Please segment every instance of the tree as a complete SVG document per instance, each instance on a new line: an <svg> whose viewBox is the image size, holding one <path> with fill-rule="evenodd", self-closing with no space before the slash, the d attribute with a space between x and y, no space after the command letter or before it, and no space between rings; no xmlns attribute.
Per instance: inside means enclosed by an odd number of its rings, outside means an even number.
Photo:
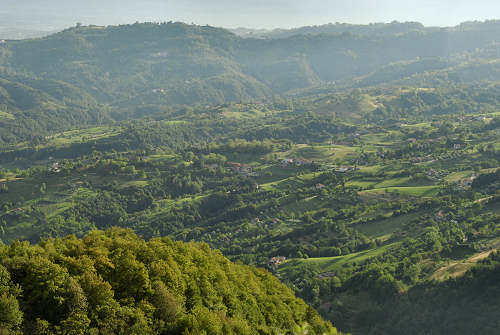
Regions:
<svg viewBox="0 0 500 335"><path fill-rule="evenodd" d="M13 334L19 329L23 320L23 314L20 309L19 303L16 297L18 294L17 290L12 287L11 276L6 267L0 265L0 334Z"/></svg>
<svg viewBox="0 0 500 335"><path fill-rule="evenodd" d="M170 292L168 290L164 283L160 281L155 281L152 286L154 291L152 302L156 309L155 314L158 319L162 320L167 323L174 321L181 311L181 306L176 297Z"/></svg>
<svg viewBox="0 0 500 335"><path fill-rule="evenodd" d="M23 314L20 309L18 300L14 296L4 293L0 297L0 333L3 334L2 330L3 331L11 332L19 329L23 320Z"/></svg>

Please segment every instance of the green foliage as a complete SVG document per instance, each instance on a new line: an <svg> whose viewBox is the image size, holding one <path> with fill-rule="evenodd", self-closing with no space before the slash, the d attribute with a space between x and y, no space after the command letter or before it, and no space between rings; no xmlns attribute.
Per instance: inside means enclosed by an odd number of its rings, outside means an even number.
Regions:
<svg viewBox="0 0 500 335"><path fill-rule="evenodd" d="M94 332L129 334L191 333L222 334L249 334L256 330L262 333L293 333L298 325L309 324L309 334L336 334L335 329L319 317L317 313L299 299L295 298L291 291L265 270L231 263L218 252L212 251L204 244L173 242L169 238L156 239L146 242L127 230L114 229L104 232L96 230L80 240L72 237L42 241L39 246L31 246L26 243L16 242L1 249L1 263L2 277L0 301L0 327L13 332L23 329L25 334L85 334Z"/></svg>
<svg viewBox="0 0 500 335"><path fill-rule="evenodd" d="M17 334L21 327L23 320L23 313L20 307L18 299L21 292L18 286L11 281L11 276L7 269L3 266L0 266L0 333L4 334Z"/></svg>
<svg viewBox="0 0 500 335"><path fill-rule="evenodd" d="M485 334L495 334L499 326L499 320L495 317L500 309L498 298L500 287L497 280L500 269L500 258L496 253L476 266L461 278L449 280L445 282L418 286L411 289L402 295L393 299L381 306L378 312L366 317L385 321L377 322L377 331L370 326L358 323L359 333L370 334L386 333L391 334L401 333L410 334L441 334L445 333L462 334L480 333Z"/></svg>

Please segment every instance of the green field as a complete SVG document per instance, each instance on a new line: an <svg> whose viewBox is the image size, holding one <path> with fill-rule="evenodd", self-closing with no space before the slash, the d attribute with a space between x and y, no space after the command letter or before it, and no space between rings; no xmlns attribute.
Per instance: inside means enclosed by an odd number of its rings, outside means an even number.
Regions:
<svg viewBox="0 0 500 335"><path fill-rule="evenodd" d="M417 213L413 213L411 214L401 215L399 216L373 222L370 223L356 224L352 226L355 229L372 238L379 238L383 237L388 238L394 233L402 228L407 223L412 220L416 219L421 214Z"/></svg>
<svg viewBox="0 0 500 335"><path fill-rule="evenodd" d="M469 177L473 174L473 171L469 170L465 170L467 171L463 171L452 173L448 175L444 178L446 181L451 183L456 182L461 179L463 179Z"/></svg>
<svg viewBox="0 0 500 335"><path fill-rule="evenodd" d="M377 194L382 194L386 193L393 194L399 194L409 196L420 196L429 197L436 196L440 190L440 186L416 186L414 187L389 187L372 189L360 192L360 194L366 193Z"/></svg>
<svg viewBox="0 0 500 335"><path fill-rule="evenodd" d="M101 127L90 128L81 130L74 130L65 132L49 137L47 142L42 147L51 147L66 146L73 143L78 143L90 141L95 141L101 139L110 137L115 136L121 133L122 128L118 127L110 127L105 126Z"/></svg>
<svg viewBox="0 0 500 335"><path fill-rule="evenodd" d="M0 119L2 119L15 120L15 116L12 114L7 112L1 111L0 112Z"/></svg>
<svg viewBox="0 0 500 335"><path fill-rule="evenodd" d="M346 146L342 145L318 145L296 144L291 150L281 154L281 158L298 158L305 159L317 162L330 163L341 162L350 159L354 159L358 157L357 147Z"/></svg>
<svg viewBox="0 0 500 335"><path fill-rule="evenodd" d="M364 261L370 258L378 256L391 249L398 246L399 242L388 244L377 248L359 252L351 254L345 256L327 257L314 258L302 259L293 259L286 262L281 266L280 271L287 271L287 267L299 267L303 264L308 264L313 265L319 267L321 272L331 272L339 269L348 264L357 263Z"/></svg>

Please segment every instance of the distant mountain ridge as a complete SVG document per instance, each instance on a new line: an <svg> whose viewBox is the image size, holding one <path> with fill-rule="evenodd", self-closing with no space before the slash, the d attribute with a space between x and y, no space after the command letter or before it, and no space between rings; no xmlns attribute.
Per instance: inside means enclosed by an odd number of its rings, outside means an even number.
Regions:
<svg viewBox="0 0 500 335"><path fill-rule="evenodd" d="M148 23L105 27L95 26L77 26L43 38L3 42L0 46L0 77L4 80L0 84L0 107L14 118L0 118L0 129L16 127L20 130L14 134L8 131L0 135L0 143L26 138L22 129L31 128L26 133L44 134L58 127L48 123L61 121L61 130L69 127L134 117L141 108L141 115L153 114L164 107L214 105L240 101L245 102L268 101L292 91L334 84L341 89L347 82L347 87L374 85L434 71L470 62L477 58L489 60L498 59L498 54L480 52L500 43L500 20L465 24L449 29L428 29L417 23L397 23L362 26L345 26L353 31L340 34L295 35L281 38L260 39L240 37L225 29L176 23ZM5 80L24 85L32 93L16 95ZM344 25L332 25L324 27L300 28L312 30L344 29ZM36 107L25 100L34 95L40 96ZM39 117L44 109L46 115L58 115L57 119ZM81 118L82 113L90 113L95 116ZM364 31L377 32L371 35L361 33ZM385 68L383 75L375 73ZM498 72L493 70L493 80Z"/></svg>
<svg viewBox="0 0 500 335"><path fill-rule="evenodd" d="M349 33L360 35L369 35L371 36L389 34L402 34L414 31L433 31L441 29L437 27L426 27L422 24L418 22L402 22L394 21L390 23L372 23L365 25L359 24L339 23L339 22L320 25L308 26L286 29L281 28L271 29L253 29L243 28L229 29L234 33L242 37L265 38L284 38L296 35L340 34Z"/></svg>
<svg viewBox="0 0 500 335"><path fill-rule="evenodd" d="M349 34L370 36L399 35L414 32L460 31L469 30L481 30L490 25L498 24L498 20L488 20L484 22L476 21L465 22L453 27L425 26L419 22L413 22L409 21L405 22L393 21L389 23L377 22L366 24L359 24L341 23L339 22L285 29L284 28L266 29L254 29L241 27L228 30L242 37L251 38L285 38L297 35L313 35L328 34L332 35L345 34Z"/></svg>

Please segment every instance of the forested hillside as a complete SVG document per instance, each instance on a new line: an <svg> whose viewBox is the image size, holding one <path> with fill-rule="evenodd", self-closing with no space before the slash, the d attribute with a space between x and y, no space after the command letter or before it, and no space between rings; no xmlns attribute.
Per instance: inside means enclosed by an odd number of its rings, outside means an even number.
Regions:
<svg viewBox="0 0 500 335"><path fill-rule="evenodd" d="M424 29L415 24L400 24L361 26L349 33L336 34L341 29L326 29L325 33L308 35L308 30L304 28L279 38L261 39L242 38L224 29L175 23L151 23L106 27L75 27L44 38L0 43L0 124L3 143L35 139L33 133L45 136L56 130L63 130L82 125L99 125L109 121L135 118L154 114L167 108L179 108L183 106L201 106L237 102L255 102L274 101L278 95L285 96L294 90L316 88L328 83L335 90L345 87L364 87L410 78L410 85L416 80L423 83L436 78L434 71L440 71L441 81L498 80L498 63L493 61L498 55L498 40L500 25L496 20L483 23L464 24L452 29Z"/></svg>
<svg viewBox="0 0 500 335"><path fill-rule="evenodd" d="M338 334L333 327L322 320L315 311L301 300L294 297L293 293L265 270L231 263L218 252L212 251L204 244L174 242L167 238L143 241L130 231L112 229L105 232L95 231L80 240L73 237L44 241L34 247L20 241L0 248L0 331L5 334L212 334Z"/></svg>
<svg viewBox="0 0 500 335"><path fill-rule="evenodd" d="M435 283L418 286L396 297L390 297L372 310L366 309L355 322L359 327L356 333L365 334L454 334L497 334L500 327L500 320L496 317L500 312L500 286L498 279L500 272L500 254L496 253L473 268L462 277L441 283ZM344 308L338 305L338 313L350 313ZM375 327L368 323L378 320L384 320ZM362 294L360 294L358 303L363 304Z"/></svg>
<svg viewBox="0 0 500 335"><path fill-rule="evenodd" d="M461 277L443 282L436 282L420 285L398 295L385 297L372 306L366 294L359 290L357 295L349 302L363 311L356 316L351 329L358 334L388 334L392 335L405 334L417 335L422 334L498 334L500 322L497 316L500 311L500 285L497 280L500 273L500 255L497 253L482 261ZM352 314L352 305L335 305L336 313L346 315Z"/></svg>

